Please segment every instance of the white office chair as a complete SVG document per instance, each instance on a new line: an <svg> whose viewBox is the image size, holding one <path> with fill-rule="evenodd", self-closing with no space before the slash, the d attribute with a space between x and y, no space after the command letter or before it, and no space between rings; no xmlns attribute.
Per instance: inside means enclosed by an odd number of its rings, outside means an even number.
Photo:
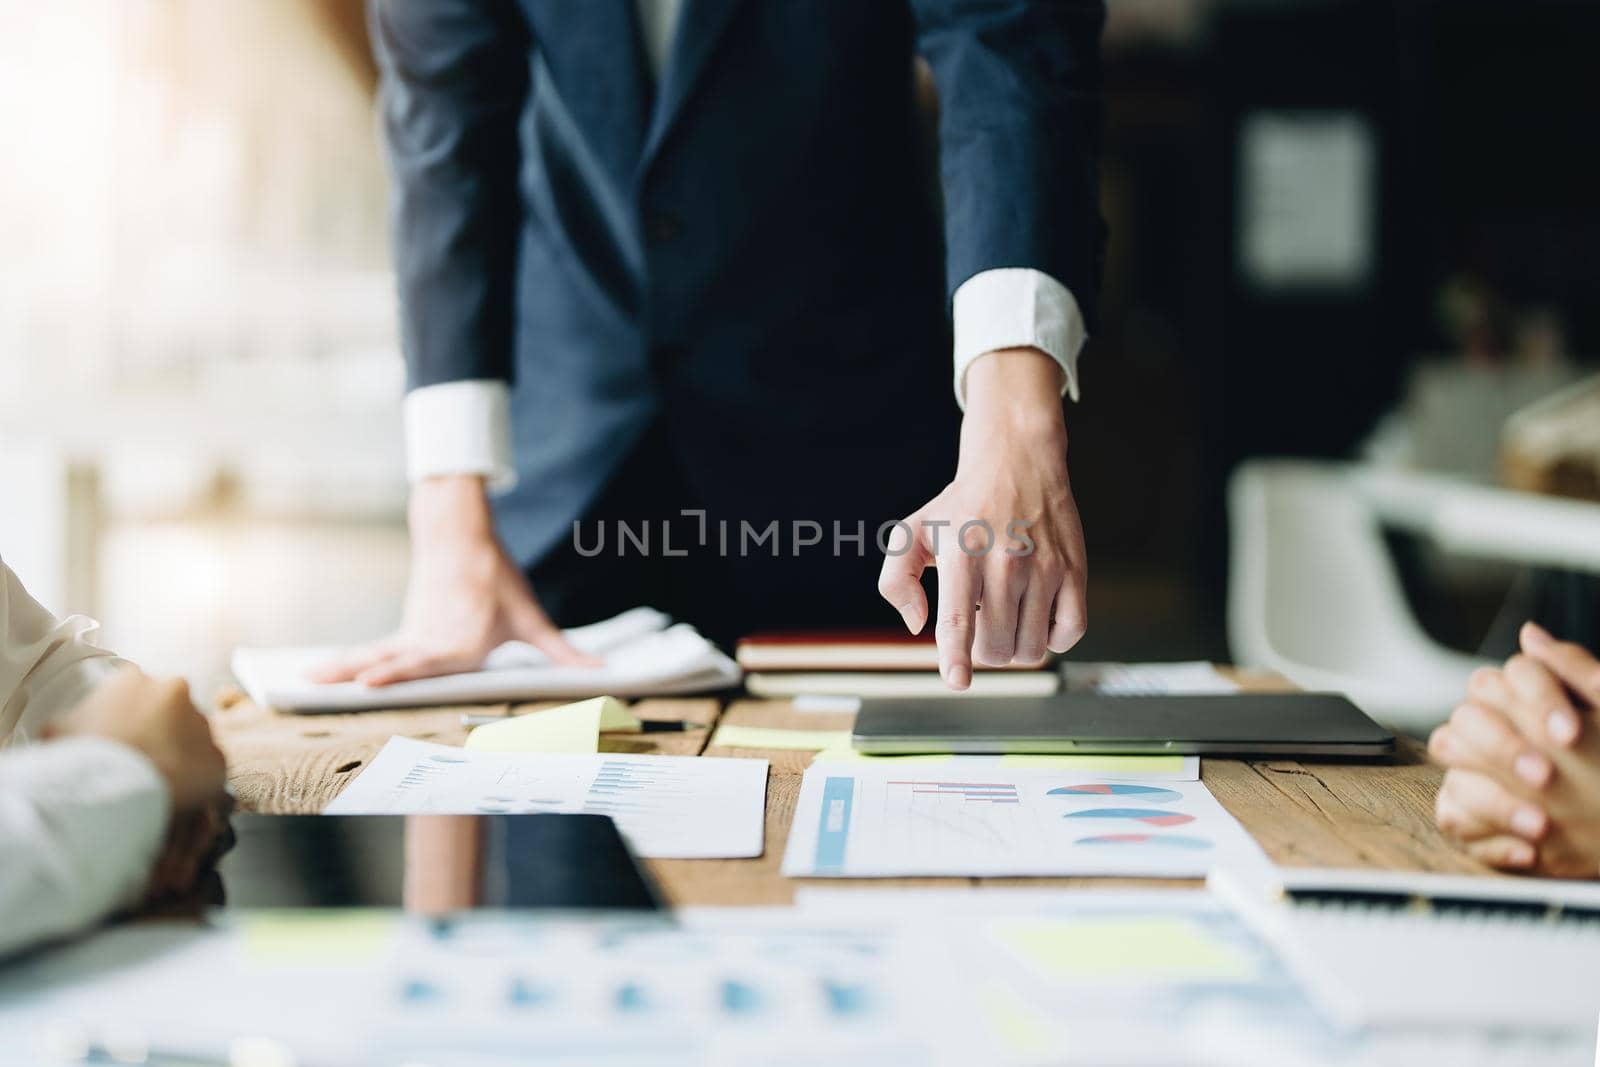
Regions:
<svg viewBox="0 0 1600 1067"><path fill-rule="evenodd" d="M1463 696L1466 679L1481 661L1446 649L1429 639L1414 620L1381 534L1380 522L1350 466L1293 461L1255 461L1240 466L1230 484L1231 557L1227 623L1232 656L1240 665L1275 670L1305 689L1342 692L1378 720L1407 731L1424 732L1443 718Z"/></svg>

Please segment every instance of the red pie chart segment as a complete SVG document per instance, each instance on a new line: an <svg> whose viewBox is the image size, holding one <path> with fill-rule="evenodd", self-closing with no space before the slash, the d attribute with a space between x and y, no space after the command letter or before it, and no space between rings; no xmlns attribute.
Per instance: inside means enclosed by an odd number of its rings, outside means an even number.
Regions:
<svg viewBox="0 0 1600 1067"><path fill-rule="evenodd" d="M1194 821L1194 816L1182 813L1157 809L1131 808L1096 808L1066 813L1064 817L1068 819L1093 820L1129 820L1153 826L1166 827L1182 825Z"/></svg>

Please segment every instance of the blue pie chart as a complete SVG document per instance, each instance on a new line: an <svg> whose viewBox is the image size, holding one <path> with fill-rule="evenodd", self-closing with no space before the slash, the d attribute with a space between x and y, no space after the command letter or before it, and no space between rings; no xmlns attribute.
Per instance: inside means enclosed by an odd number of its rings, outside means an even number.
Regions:
<svg viewBox="0 0 1600 1067"><path fill-rule="evenodd" d="M1095 798L1111 796L1122 797L1148 803L1173 803L1182 799L1182 794L1172 789L1147 785L1123 783L1094 783L1064 786L1049 790L1047 795L1071 798Z"/></svg>
<svg viewBox="0 0 1600 1067"><path fill-rule="evenodd" d="M1123 845L1144 846L1163 849L1182 850L1205 850L1213 847L1211 841L1199 837L1177 834L1127 833L1087 837L1079 839L1075 844L1084 845L1111 846Z"/></svg>

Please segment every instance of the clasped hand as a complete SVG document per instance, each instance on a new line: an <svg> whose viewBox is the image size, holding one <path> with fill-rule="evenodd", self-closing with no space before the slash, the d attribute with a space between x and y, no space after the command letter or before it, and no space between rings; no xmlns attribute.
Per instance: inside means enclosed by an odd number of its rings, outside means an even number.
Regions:
<svg viewBox="0 0 1600 1067"><path fill-rule="evenodd" d="M1536 624L1526 623L1521 633L1522 651L1499 669L1480 669L1469 681L1467 698L1430 737L1429 754L1449 768L1437 800L1436 817L1441 828L1459 840L1474 857L1491 866L1557 877L1600 878L1600 726L1595 722L1600 703L1600 661L1577 644L1558 641Z"/></svg>

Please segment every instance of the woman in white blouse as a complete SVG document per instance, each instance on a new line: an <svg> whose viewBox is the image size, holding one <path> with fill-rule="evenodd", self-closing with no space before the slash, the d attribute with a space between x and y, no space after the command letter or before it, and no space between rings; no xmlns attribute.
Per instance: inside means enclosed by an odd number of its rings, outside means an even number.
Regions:
<svg viewBox="0 0 1600 1067"><path fill-rule="evenodd" d="M204 718L194 707L182 681L152 679L89 642L97 625L78 615L59 621L29 596L11 570L0 562L0 923L0 955L81 929L143 898L172 838L169 830L214 807L225 791L225 765Z"/></svg>

